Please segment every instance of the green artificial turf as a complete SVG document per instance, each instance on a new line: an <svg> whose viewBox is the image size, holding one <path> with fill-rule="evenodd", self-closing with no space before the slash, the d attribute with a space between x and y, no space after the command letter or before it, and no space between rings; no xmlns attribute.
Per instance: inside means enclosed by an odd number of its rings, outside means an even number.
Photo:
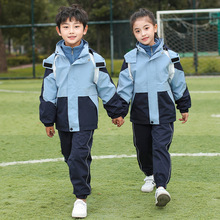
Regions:
<svg viewBox="0 0 220 220"><path fill-rule="evenodd" d="M184 156L172 156L172 176L167 188L171 195L171 201L165 208L159 208L155 206L154 192L150 193L143 193L139 190L143 184L144 174L140 171L135 157L126 158L94 159L91 166L92 182L92 193L88 198L88 219L100 220L105 219L109 220L146 219L164 220L169 219L205 219L220 219L219 209L220 205L220 181L219 172L220 156L211 157L205 156L196 157ZM69 179L68 168L64 161L54 162L4 166L0 166L0 220L28 219L54 219L59 220L71 219L71 213L74 201L73 190ZM61 158L59 139L57 134L52 138L47 137L43 126L39 120L38 111L41 86L41 80L5 80L0 82L0 165L4 162L22 161ZM219 153L220 132L220 118L211 116L220 114L220 93L197 93L197 91L220 91L220 77L214 78L186 78L191 93L192 103L189 120L185 125L176 120L173 142L170 149L170 153ZM132 132L129 116L125 118L125 123L120 129L113 125L107 115L100 100L99 123L99 128L95 131L92 152L92 156L111 155L132 155L136 153L132 141ZM181 116L177 111L177 119ZM18 93L24 90L28 93ZM117 78L113 79L117 84Z"/></svg>

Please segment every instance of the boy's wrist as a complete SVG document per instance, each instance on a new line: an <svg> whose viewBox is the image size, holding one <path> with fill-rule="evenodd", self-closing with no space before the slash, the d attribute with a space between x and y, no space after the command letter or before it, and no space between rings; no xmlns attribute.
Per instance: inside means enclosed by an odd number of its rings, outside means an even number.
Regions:
<svg viewBox="0 0 220 220"><path fill-rule="evenodd" d="M54 126L54 123L48 123L43 125L46 127L50 127Z"/></svg>
<svg viewBox="0 0 220 220"><path fill-rule="evenodd" d="M117 116L113 116L110 118L114 119L122 117L123 119L125 118L121 115L115 115Z"/></svg>
<svg viewBox="0 0 220 220"><path fill-rule="evenodd" d="M180 108L180 113L188 113L189 111L189 109L183 109L181 110Z"/></svg>

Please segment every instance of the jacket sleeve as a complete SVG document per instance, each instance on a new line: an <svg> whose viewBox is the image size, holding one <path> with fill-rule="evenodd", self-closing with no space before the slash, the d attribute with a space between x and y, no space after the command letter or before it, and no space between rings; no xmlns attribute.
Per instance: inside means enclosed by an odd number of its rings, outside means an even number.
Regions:
<svg viewBox="0 0 220 220"><path fill-rule="evenodd" d="M105 66L105 65L99 68L99 74L98 78L97 83L96 82L99 97L102 99L104 108L106 109L108 116L112 118L113 119L122 116L123 118L123 111L122 104L121 100L119 96L116 92L116 88Z"/></svg>
<svg viewBox="0 0 220 220"><path fill-rule="evenodd" d="M128 62L127 64L125 60L124 61L119 75L119 79L117 88L117 92L121 98L123 107L123 112L124 116L126 116L128 112L129 108L129 106L133 93L133 79L130 72L128 71L130 71L128 67Z"/></svg>
<svg viewBox="0 0 220 220"><path fill-rule="evenodd" d="M56 107L57 89L56 82L54 77L53 70L51 69L46 68L44 77L42 87L40 98L40 104L39 109L40 119L41 121L46 127L53 126L55 122L56 118Z"/></svg>
<svg viewBox="0 0 220 220"><path fill-rule="evenodd" d="M172 58L171 59L171 60L173 64L173 73L171 77L170 78L170 84L174 98L177 108L182 113L188 112L190 110L188 110L191 106L191 100L190 96L185 80L184 72L182 67L180 63L180 59L179 56L177 56Z"/></svg>

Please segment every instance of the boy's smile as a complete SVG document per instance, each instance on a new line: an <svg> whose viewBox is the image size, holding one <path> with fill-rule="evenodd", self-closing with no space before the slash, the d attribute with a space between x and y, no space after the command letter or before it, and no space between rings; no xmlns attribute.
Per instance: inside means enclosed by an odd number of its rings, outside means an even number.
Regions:
<svg viewBox="0 0 220 220"><path fill-rule="evenodd" d="M72 47L72 48L80 45L81 41L81 40L86 33L87 33L88 28L87 24L85 28L84 28L83 24L78 21L75 20L75 18L71 18L71 22L68 17L68 19L65 22L61 23L60 28L56 27L57 33L62 37L65 42L65 45L68 46Z"/></svg>

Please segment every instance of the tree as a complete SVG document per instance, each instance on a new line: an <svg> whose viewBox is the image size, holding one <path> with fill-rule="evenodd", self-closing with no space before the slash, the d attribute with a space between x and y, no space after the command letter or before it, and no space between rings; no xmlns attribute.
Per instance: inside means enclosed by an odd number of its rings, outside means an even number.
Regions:
<svg viewBox="0 0 220 220"><path fill-rule="evenodd" d="M80 4L87 12L89 16L89 21L110 21L110 0L34 0L34 11L35 23L55 23L55 17L60 6L66 6L74 4ZM193 8L193 3L196 3L196 8L215 8L220 7L220 0L214 0L210 1L204 0L184 0L180 1L172 0L156 0L152 1L140 0L112 0L113 4L113 20L125 20L129 19L131 14L142 7L147 8L156 14L156 11L161 10L176 10ZM8 0L0 0L0 25L31 24L31 0L26 0L12 1ZM9 39L13 39L14 45L24 45L27 51L28 49L31 53L31 28L5 28L0 30L0 72L4 72L7 70L5 49L4 42L9 41ZM89 42L90 46L96 50L106 58L110 56L110 31L109 24L97 24L89 26L88 34L84 38ZM56 42L60 39L55 30L55 26L51 27L39 27L35 28L35 47L43 54L49 54L54 51ZM114 46L123 53L133 47L133 41L130 37L131 33L128 22L127 24L114 24ZM122 57L121 53L118 57Z"/></svg>
<svg viewBox="0 0 220 220"><path fill-rule="evenodd" d="M5 47L3 39L3 37L1 29L0 30L0 73L3 72L7 72L7 62L6 58ZM2 6L2 2L0 0L0 18L1 16Z"/></svg>
<svg viewBox="0 0 220 220"><path fill-rule="evenodd" d="M8 0L0 0L0 24L2 25L31 24L31 1L29 0L10 1ZM3 29L0 29L0 72L4 72L7 71L6 53L4 43L4 39L13 39L16 44L26 46L26 48L30 48L31 46L31 29L29 28L7 28ZM48 3L48 0L35 0L35 8L34 12L35 20L36 23L40 21L43 17L45 9L45 4ZM18 13L19 11L19 17L18 15L17 17Z"/></svg>

